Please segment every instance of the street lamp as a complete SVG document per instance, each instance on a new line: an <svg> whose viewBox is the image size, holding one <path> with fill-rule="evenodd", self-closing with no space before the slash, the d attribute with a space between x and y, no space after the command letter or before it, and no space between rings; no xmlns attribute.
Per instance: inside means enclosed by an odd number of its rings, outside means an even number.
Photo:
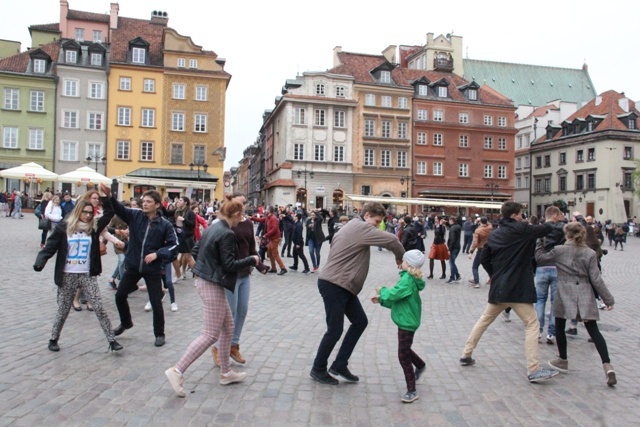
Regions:
<svg viewBox="0 0 640 427"><path fill-rule="evenodd" d="M411 176L401 176L400 181L401 185L404 185L406 181L406 188L405 197L409 199L409 184L410 182L413 187L415 184L415 179ZM406 212L408 215L408 204L406 207Z"/></svg>
<svg viewBox="0 0 640 427"><path fill-rule="evenodd" d="M308 208L307 207L308 198L307 183L307 173L312 180L314 177L314 172L311 170L306 169L306 166L304 169L300 169L296 171L298 178L300 178L303 174L304 176L304 184L305 198L304 209Z"/></svg>
<svg viewBox="0 0 640 427"><path fill-rule="evenodd" d="M95 155L90 155L86 157L85 161L87 165L89 165L94 162L96 172L98 172L98 164L105 164L107 159L105 156Z"/></svg>
<svg viewBox="0 0 640 427"><path fill-rule="evenodd" d="M208 168L208 164L199 162L197 163L189 163L190 171L193 171L195 166L197 169L197 181L200 182L200 168L202 167L204 173L206 173ZM197 189L196 190L196 198L197 200L201 190L200 188L199 188Z"/></svg>
<svg viewBox="0 0 640 427"><path fill-rule="evenodd" d="M494 191L499 189L499 185L491 183L490 184L486 184L486 188L490 190L491 196L490 195L492 203L494 200ZM493 207L491 210L491 220L493 220Z"/></svg>

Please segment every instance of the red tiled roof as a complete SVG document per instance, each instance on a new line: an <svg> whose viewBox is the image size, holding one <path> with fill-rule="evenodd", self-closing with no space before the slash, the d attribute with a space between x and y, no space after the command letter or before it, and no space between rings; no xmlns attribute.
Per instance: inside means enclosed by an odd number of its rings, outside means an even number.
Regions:
<svg viewBox="0 0 640 427"><path fill-rule="evenodd" d="M33 25L29 26L29 31L33 30L44 31L59 32L59 23L50 23L52 24L47 24Z"/></svg>
<svg viewBox="0 0 640 427"><path fill-rule="evenodd" d="M27 51L1 59L0 60L0 71L4 71L20 73L26 72L30 59L30 53L34 51ZM41 46L40 49L49 55L54 63L58 61L58 56L60 48L58 41Z"/></svg>
<svg viewBox="0 0 640 427"><path fill-rule="evenodd" d="M158 66L163 66L163 33L166 28L166 20L162 23L155 21L153 23L149 20L120 17L118 17L118 29L112 32L111 43L111 62L122 63L127 63L127 54L129 50L129 42L139 37L149 43L149 65Z"/></svg>
<svg viewBox="0 0 640 427"><path fill-rule="evenodd" d="M268 183L265 187L266 189L274 187L296 187L296 183L293 180L289 179L279 179Z"/></svg>
<svg viewBox="0 0 640 427"><path fill-rule="evenodd" d="M104 14L74 10L69 9L67 12L67 19L86 21L90 21L104 23L110 23L110 14Z"/></svg>

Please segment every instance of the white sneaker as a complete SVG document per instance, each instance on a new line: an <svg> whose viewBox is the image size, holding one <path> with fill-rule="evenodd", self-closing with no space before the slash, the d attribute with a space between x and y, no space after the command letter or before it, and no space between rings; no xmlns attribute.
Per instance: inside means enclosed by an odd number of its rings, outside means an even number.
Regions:
<svg viewBox="0 0 640 427"><path fill-rule="evenodd" d="M176 394L180 397L185 397L186 394L183 387L183 376L176 371L175 368L171 367L164 372L170 382Z"/></svg>
<svg viewBox="0 0 640 427"><path fill-rule="evenodd" d="M144 309L144 311L148 312L152 310L152 306L150 302L151 301L148 301L145 306Z"/></svg>
<svg viewBox="0 0 640 427"><path fill-rule="evenodd" d="M171 303L171 311L174 312L178 311L178 308L177 303L173 302L175 303Z"/></svg>
<svg viewBox="0 0 640 427"><path fill-rule="evenodd" d="M510 312L503 311L502 314L502 315L504 322L511 322L510 317Z"/></svg>
<svg viewBox="0 0 640 427"><path fill-rule="evenodd" d="M246 372L236 372L231 370L229 373L221 375L220 378L220 384L222 385L226 385L242 381L246 376Z"/></svg>

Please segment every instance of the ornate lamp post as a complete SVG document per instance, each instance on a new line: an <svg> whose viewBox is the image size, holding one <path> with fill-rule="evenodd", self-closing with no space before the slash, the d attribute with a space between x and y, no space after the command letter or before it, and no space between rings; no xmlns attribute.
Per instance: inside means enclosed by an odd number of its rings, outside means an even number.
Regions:
<svg viewBox="0 0 640 427"><path fill-rule="evenodd" d="M499 185L492 183L488 184L486 184L486 188L490 190L491 196L490 195L492 203L494 200L494 191L499 189ZM491 219L493 222L493 209L491 209Z"/></svg>
<svg viewBox="0 0 640 427"><path fill-rule="evenodd" d="M405 197L409 199L409 184L411 183L412 186L416 185L415 184L415 179L411 176L401 176L400 181L401 185L404 185L406 181L406 188ZM408 214L409 207L407 204L405 213Z"/></svg>
<svg viewBox="0 0 640 427"><path fill-rule="evenodd" d="M200 169L202 168L203 172L207 173L208 165L205 163L198 162L198 163L189 163L190 171L193 171L195 166L197 170L197 181L200 182ZM199 187L196 191L196 197L197 199L201 190Z"/></svg>
<svg viewBox="0 0 640 427"><path fill-rule="evenodd" d="M105 156L97 155L90 155L86 157L85 162L88 166L89 165L94 162L96 172L98 172L98 165L101 164L105 164L107 159Z"/></svg>
<svg viewBox="0 0 640 427"><path fill-rule="evenodd" d="M307 209L308 201L307 179L307 175L308 173L310 179L314 179L314 172L311 170L306 169L306 166L304 169L300 169L296 171L296 173L299 179L303 174L304 176L304 184L305 198L304 209Z"/></svg>

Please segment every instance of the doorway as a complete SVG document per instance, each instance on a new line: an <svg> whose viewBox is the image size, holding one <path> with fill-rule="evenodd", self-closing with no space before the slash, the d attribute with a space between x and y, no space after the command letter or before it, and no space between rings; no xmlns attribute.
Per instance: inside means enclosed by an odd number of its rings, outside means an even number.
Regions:
<svg viewBox="0 0 640 427"><path fill-rule="evenodd" d="M595 203L593 202L587 202L586 205L586 216L591 216L591 217L595 216Z"/></svg>
<svg viewBox="0 0 640 427"><path fill-rule="evenodd" d="M316 199L315 208L320 209L324 209L324 197L322 196L316 196Z"/></svg>

